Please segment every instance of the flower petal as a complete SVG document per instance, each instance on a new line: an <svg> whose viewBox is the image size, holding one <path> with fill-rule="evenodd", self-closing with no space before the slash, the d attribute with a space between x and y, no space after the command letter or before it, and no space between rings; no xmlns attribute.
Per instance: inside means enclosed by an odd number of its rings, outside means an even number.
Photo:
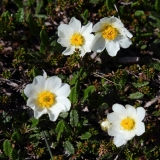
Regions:
<svg viewBox="0 0 160 160"><path fill-rule="evenodd" d="M36 76L34 79L32 84L33 86L34 91L38 93L45 89L45 83L46 79L42 76Z"/></svg>
<svg viewBox="0 0 160 160"><path fill-rule="evenodd" d="M33 84L27 84L24 90L24 94L29 98L30 97L35 97L36 93L34 89L33 88Z"/></svg>
<svg viewBox="0 0 160 160"><path fill-rule="evenodd" d="M120 104L117 103L112 106L112 110L117 113L122 114L125 112L126 112L126 110L124 106Z"/></svg>
<svg viewBox="0 0 160 160"><path fill-rule="evenodd" d="M108 113L107 118L110 123L117 123L121 121L119 120L121 120L119 116L116 112L113 112L109 114Z"/></svg>
<svg viewBox="0 0 160 160"><path fill-rule="evenodd" d="M69 25L73 30L73 32L80 32L81 26L81 22L74 17L72 17L69 23ZM67 29L66 31L68 32Z"/></svg>
<svg viewBox="0 0 160 160"><path fill-rule="evenodd" d="M28 106L34 110L35 109L36 99L31 97L27 100L27 106Z"/></svg>
<svg viewBox="0 0 160 160"><path fill-rule="evenodd" d="M65 51L62 52L62 54L66 55L70 55L74 53L75 49L75 47L68 46L70 47L67 47Z"/></svg>
<svg viewBox="0 0 160 160"><path fill-rule="evenodd" d="M120 28L124 27L124 26L120 19L117 18L113 16L110 18L110 21L115 28Z"/></svg>
<svg viewBox="0 0 160 160"><path fill-rule="evenodd" d="M106 44L105 40L101 35L100 33L97 33L95 36L91 46L91 50L95 52L102 52L104 49Z"/></svg>
<svg viewBox="0 0 160 160"><path fill-rule="evenodd" d="M137 136L138 136L142 135L145 131L145 126L143 122L140 122L136 123L136 130L135 131Z"/></svg>
<svg viewBox="0 0 160 160"><path fill-rule="evenodd" d="M92 28L93 24L90 22L84 26L82 26L81 30L82 36L84 34L88 34L92 32Z"/></svg>
<svg viewBox="0 0 160 160"><path fill-rule="evenodd" d="M61 96L68 97L70 93L70 86L68 84L64 83L62 83L62 85L55 93L57 96Z"/></svg>
<svg viewBox="0 0 160 160"><path fill-rule="evenodd" d="M136 109L132 106L128 104L126 106L125 104L127 115L130 117L135 117L136 113Z"/></svg>
<svg viewBox="0 0 160 160"><path fill-rule="evenodd" d="M106 44L106 49L109 55L112 56L112 57L117 55L117 53L119 50L120 49L118 41L107 41Z"/></svg>
<svg viewBox="0 0 160 160"><path fill-rule="evenodd" d="M56 76L51 76L53 77L49 77L46 81L46 88L45 86L46 90L52 91L50 92L54 93L55 92L61 87L62 83L61 79L60 78Z"/></svg>
<svg viewBox="0 0 160 160"><path fill-rule="evenodd" d="M142 121L144 119L145 115L145 109L143 107L139 107L135 110L137 110L137 115L136 113L137 117L136 117L138 121Z"/></svg>
<svg viewBox="0 0 160 160"><path fill-rule="evenodd" d="M133 130L129 131L124 131L123 133L125 141L126 140L131 140L135 135L135 131Z"/></svg>
<svg viewBox="0 0 160 160"><path fill-rule="evenodd" d="M122 48L128 48L132 43L132 41L128 38L124 36L120 35L121 36L117 36L116 40L118 40L118 42Z"/></svg>
<svg viewBox="0 0 160 160"><path fill-rule="evenodd" d="M115 128L111 125L108 129L108 134L111 136L116 136L120 133L116 130L115 129Z"/></svg>
<svg viewBox="0 0 160 160"><path fill-rule="evenodd" d="M130 38L134 37L133 36L126 28L122 28L119 30L121 34Z"/></svg>
<svg viewBox="0 0 160 160"><path fill-rule="evenodd" d="M68 38L58 38L57 42L63 46L63 47L67 47L70 46L70 42Z"/></svg>
<svg viewBox="0 0 160 160"><path fill-rule="evenodd" d="M106 24L106 25L111 24L111 20L110 22L111 18L105 17L103 18L99 21L103 24ZM103 26L104 26L104 25L103 25Z"/></svg>
<svg viewBox="0 0 160 160"><path fill-rule="evenodd" d="M92 32L98 32L103 30L104 26L104 24L100 22L96 23L93 27Z"/></svg>
<svg viewBox="0 0 160 160"><path fill-rule="evenodd" d="M58 36L61 38L68 38L69 37L73 34L73 30L69 25L65 24L60 24L60 26L58 28Z"/></svg>
<svg viewBox="0 0 160 160"><path fill-rule="evenodd" d="M66 107L66 111L69 111L71 107L71 103L69 99L68 98L59 96L59 97L56 98L57 103L61 103Z"/></svg>
<svg viewBox="0 0 160 160"><path fill-rule="evenodd" d="M124 140L124 136L120 134L116 136L115 136L113 140L113 143L117 146L115 147L119 147L127 143L127 142L128 141Z"/></svg>
<svg viewBox="0 0 160 160"><path fill-rule="evenodd" d="M47 112L46 108L35 107L34 113L34 117L37 119L41 117L42 115L47 113Z"/></svg>
<svg viewBox="0 0 160 160"><path fill-rule="evenodd" d="M51 121L56 121L58 117L61 112L66 112L67 111L65 106L61 103L56 103L56 105L55 105L51 108L48 109L48 111L49 117Z"/></svg>

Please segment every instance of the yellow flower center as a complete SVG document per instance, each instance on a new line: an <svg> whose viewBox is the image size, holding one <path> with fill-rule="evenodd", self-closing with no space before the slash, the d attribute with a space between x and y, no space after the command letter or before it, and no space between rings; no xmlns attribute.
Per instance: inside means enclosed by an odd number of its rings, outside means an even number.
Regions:
<svg viewBox="0 0 160 160"><path fill-rule="evenodd" d="M84 43L84 38L81 34L77 33L74 33L70 39L70 41L71 45L78 46L82 46Z"/></svg>
<svg viewBox="0 0 160 160"><path fill-rule="evenodd" d="M39 106L42 107L49 108L54 104L56 103L55 97L56 97L54 94L49 91L42 91L38 96L37 101Z"/></svg>
<svg viewBox="0 0 160 160"><path fill-rule="evenodd" d="M108 26L105 30L102 31L102 36L104 39L113 40L117 37L118 31L114 28L112 26Z"/></svg>
<svg viewBox="0 0 160 160"><path fill-rule="evenodd" d="M135 126L135 120L131 118L126 118L122 120L120 124L123 128L123 129L128 130L132 130Z"/></svg>

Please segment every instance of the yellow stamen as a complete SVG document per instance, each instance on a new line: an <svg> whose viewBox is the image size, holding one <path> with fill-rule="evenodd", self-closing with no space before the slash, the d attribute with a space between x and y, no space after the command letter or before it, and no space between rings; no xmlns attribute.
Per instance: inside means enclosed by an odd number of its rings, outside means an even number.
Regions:
<svg viewBox="0 0 160 160"><path fill-rule="evenodd" d="M102 35L104 39L113 40L117 37L118 31L114 28L111 26L106 27L108 28L104 28L106 29L102 31Z"/></svg>
<svg viewBox="0 0 160 160"><path fill-rule="evenodd" d="M135 126L135 120L131 118L126 118L122 120L120 124L123 128L125 130L132 130Z"/></svg>
<svg viewBox="0 0 160 160"><path fill-rule="evenodd" d="M38 96L37 100L39 108L40 107L50 108L53 104L57 103L56 102L55 98L56 96L54 94L49 91L42 91Z"/></svg>
<svg viewBox="0 0 160 160"><path fill-rule="evenodd" d="M82 46L84 43L84 38L81 34L77 33L74 33L71 38L70 41L71 45L76 46Z"/></svg>

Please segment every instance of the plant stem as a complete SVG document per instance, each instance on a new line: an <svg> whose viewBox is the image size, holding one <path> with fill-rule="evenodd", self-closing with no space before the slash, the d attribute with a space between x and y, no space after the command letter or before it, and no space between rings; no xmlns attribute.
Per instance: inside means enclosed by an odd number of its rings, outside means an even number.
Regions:
<svg viewBox="0 0 160 160"><path fill-rule="evenodd" d="M51 160L55 160L53 158L53 156L48 143L46 137L45 132L43 130L42 133L43 136L47 147L51 158Z"/></svg>

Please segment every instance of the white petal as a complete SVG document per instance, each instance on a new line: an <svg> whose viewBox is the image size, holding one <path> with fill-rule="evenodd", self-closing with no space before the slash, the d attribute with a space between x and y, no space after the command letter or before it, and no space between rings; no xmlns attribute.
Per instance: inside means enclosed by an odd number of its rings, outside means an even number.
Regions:
<svg viewBox="0 0 160 160"><path fill-rule="evenodd" d="M70 86L68 84L64 83L62 83L62 85L55 93L57 96L61 96L68 97L70 93Z"/></svg>
<svg viewBox="0 0 160 160"><path fill-rule="evenodd" d="M34 117L37 119L41 117L42 115L47 113L47 112L46 108L35 107L34 113Z"/></svg>
<svg viewBox="0 0 160 160"><path fill-rule="evenodd" d="M117 53L119 50L120 49L118 41L109 41L107 42L106 43L106 49L109 55L112 56L112 57L117 55Z"/></svg>
<svg viewBox="0 0 160 160"><path fill-rule="evenodd" d="M61 96L57 97L56 98L57 103L61 103L66 107L66 111L69 111L71 107L71 103L69 99L65 97L59 97Z"/></svg>
<svg viewBox="0 0 160 160"><path fill-rule="evenodd" d="M109 121L111 123L119 123L121 119L120 118L118 114L114 112L113 112L107 115L108 122Z"/></svg>
<svg viewBox="0 0 160 160"><path fill-rule="evenodd" d="M30 97L27 101L27 106L28 106L34 110L35 108L36 103L37 103L35 98Z"/></svg>
<svg viewBox="0 0 160 160"><path fill-rule="evenodd" d="M85 38L85 45L86 43L91 45L93 40L94 40L94 35L92 34L83 34L83 35Z"/></svg>
<svg viewBox="0 0 160 160"><path fill-rule="evenodd" d="M133 36L126 28L122 28L119 30L121 34L130 38L134 37Z"/></svg>
<svg viewBox="0 0 160 160"><path fill-rule="evenodd" d="M138 121L142 121L144 119L145 115L145 109L143 107L139 107L135 110L137 110L136 118Z"/></svg>
<svg viewBox="0 0 160 160"><path fill-rule="evenodd" d="M75 47L70 47L72 46L69 47L64 51L61 53L65 55L70 55L74 53L75 49Z"/></svg>
<svg viewBox="0 0 160 160"><path fill-rule="evenodd" d="M118 147L119 147L127 143L126 139L125 141L123 135L119 134L120 135L115 136L113 140L113 141L117 148Z"/></svg>
<svg viewBox="0 0 160 160"><path fill-rule="evenodd" d="M131 140L135 135L135 131L133 130L129 131L124 131L123 136L124 134L124 139L127 140Z"/></svg>
<svg viewBox="0 0 160 160"><path fill-rule="evenodd" d="M116 136L120 133L119 132L118 133L112 125L111 126L110 128L109 126L108 133L110 136Z"/></svg>
<svg viewBox="0 0 160 160"><path fill-rule="evenodd" d="M137 124L136 122L136 127L135 131L137 136L138 136L142 135L145 131L145 126L143 122L138 122Z"/></svg>
<svg viewBox="0 0 160 160"><path fill-rule="evenodd" d="M92 32L92 25L94 25L90 22L84 26L82 26L82 28L80 32L83 34L88 34Z"/></svg>
<svg viewBox="0 0 160 160"><path fill-rule="evenodd" d="M96 23L93 27L92 32L98 32L103 30L104 26L104 24L100 22Z"/></svg>
<svg viewBox="0 0 160 160"><path fill-rule="evenodd" d="M119 36L115 39L119 41L118 42L122 48L128 48L132 43L132 41L128 38L124 36L121 35Z"/></svg>
<svg viewBox="0 0 160 160"><path fill-rule="evenodd" d="M49 77L46 81L46 88L45 86L46 90L52 91L50 92L54 93L55 92L61 87L62 83L61 79L60 78L56 76L51 76L53 77Z"/></svg>
<svg viewBox="0 0 160 160"><path fill-rule="evenodd" d="M126 112L126 110L124 106L120 104L117 103L112 106L112 110L117 113L122 114Z"/></svg>
<svg viewBox="0 0 160 160"><path fill-rule="evenodd" d="M102 52L104 49L106 44L105 40L101 35L100 33L97 33L95 36L91 46L91 50L95 52Z"/></svg>
<svg viewBox="0 0 160 160"><path fill-rule="evenodd" d="M100 22L107 25L110 24L111 24L110 18L106 17L105 17L101 19Z"/></svg>
<svg viewBox="0 0 160 160"><path fill-rule="evenodd" d="M124 26L120 19L117 18L113 16L110 18L110 21L115 28L119 28L124 27Z"/></svg>
<svg viewBox="0 0 160 160"><path fill-rule="evenodd" d="M42 76L36 76L34 79L32 85L33 83L33 87L34 91L38 93L39 92L40 92L45 89L45 85L46 79Z"/></svg>
<svg viewBox="0 0 160 160"><path fill-rule="evenodd" d="M135 117L136 113L136 109L132 106L128 104L126 106L125 104L127 115L130 117Z"/></svg>
<svg viewBox="0 0 160 160"><path fill-rule="evenodd" d="M68 47L70 44L69 38L58 38L57 42L59 43L64 47Z"/></svg>
<svg viewBox="0 0 160 160"><path fill-rule="evenodd" d="M56 103L53 107L48 109L48 111L49 117L51 121L56 121L58 117L61 112L66 112L67 111L65 106L64 105L60 103Z"/></svg>
<svg viewBox="0 0 160 160"><path fill-rule="evenodd" d="M73 30L73 32L80 32L81 26L81 22L74 17L72 17L69 23L69 25ZM66 31L68 32L67 29Z"/></svg>
<svg viewBox="0 0 160 160"><path fill-rule="evenodd" d="M83 57L86 54L86 51L88 48L81 47L79 48L80 51L82 53L78 56ZM85 50L86 49L86 50Z"/></svg>
<svg viewBox="0 0 160 160"><path fill-rule="evenodd" d="M29 98L30 97L35 97L36 92L35 91L33 88L33 84L27 84L24 90L24 94Z"/></svg>
<svg viewBox="0 0 160 160"><path fill-rule="evenodd" d="M68 38L69 37L73 34L73 30L69 25L65 24L60 24L60 26L58 28L58 36L61 38Z"/></svg>

